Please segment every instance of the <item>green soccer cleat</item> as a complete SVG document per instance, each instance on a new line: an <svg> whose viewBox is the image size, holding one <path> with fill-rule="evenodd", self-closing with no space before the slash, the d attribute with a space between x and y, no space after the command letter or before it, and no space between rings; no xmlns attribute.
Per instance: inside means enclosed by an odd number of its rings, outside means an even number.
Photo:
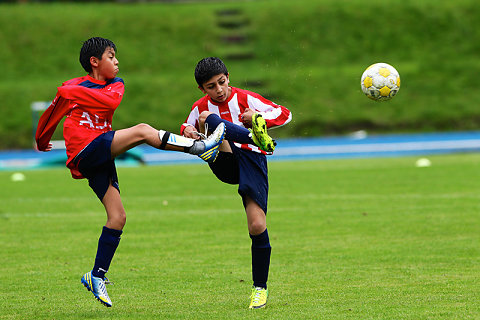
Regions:
<svg viewBox="0 0 480 320"><path fill-rule="evenodd" d="M82 284L86 287L88 291L91 291L97 300L107 307L111 307L112 303L108 295L105 285L107 284L111 284L106 277L102 279L103 278L96 277L92 275L91 271L83 276L81 280Z"/></svg>
<svg viewBox="0 0 480 320"><path fill-rule="evenodd" d="M267 300L268 296L268 289L267 289L260 287L254 287L252 288L251 301L249 307L251 309L258 309L266 307Z"/></svg>
<svg viewBox="0 0 480 320"><path fill-rule="evenodd" d="M209 163L213 163L216 159L218 155L220 146L225 136L226 128L225 124L222 121L217 127L213 133L207 138L203 142L205 143L205 147L206 151L198 155L201 159Z"/></svg>
<svg viewBox="0 0 480 320"><path fill-rule="evenodd" d="M252 139L257 146L262 150L268 152L273 152L277 143L268 135L266 122L260 113L255 113L252 118L252 129L250 130L252 133Z"/></svg>

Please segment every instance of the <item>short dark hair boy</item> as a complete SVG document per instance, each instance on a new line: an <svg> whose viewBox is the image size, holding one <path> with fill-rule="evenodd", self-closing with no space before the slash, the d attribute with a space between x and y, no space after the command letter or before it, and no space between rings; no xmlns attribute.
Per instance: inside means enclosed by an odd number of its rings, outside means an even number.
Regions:
<svg viewBox="0 0 480 320"><path fill-rule="evenodd" d="M269 269L271 248L266 225L266 220L268 189L268 173L266 155L273 153L275 146L273 139L267 134L267 128L282 126L291 121L291 112L283 106L274 103L256 93L229 86L229 74L222 60L216 57L208 57L199 61L195 69L195 77L199 89L206 95L194 103L185 122L181 127L181 133L185 136L191 138L198 138L209 131L203 127L213 128L221 123L225 124L227 129L225 139L220 148L220 152L216 162L209 165L212 171L222 182L239 185L238 192L242 198L243 205L247 216L247 222L251 240L253 286L249 308L264 308L268 298L267 282Z"/></svg>
<svg viewBox="0 0 480 320"><path fill-rule="evenodd" d="M119 70L115 44L107 39L95 37L84 42L80 54L80 62L89 75L68 80L59 87L57 94L51 105L40 117L36 133L37 148L41 151L50 151L52 147L50 139L61 119L66 116L63 132L66 144L67 166L71 171L72 177L78 179L87 178L90 186L104 206L107 214L107 221L100 236L93 269L80 278L84 286L94 294L95 298L108 307L113 306L105 286L109 282L105 277L120 240L126 220L126 213L120 197L118 179L114 159L128 150L142 143L146 143L156 148L184 152L197 155L209 163L215 161L225 130L225 124L219 125L207 140L197 141L162 130L157 130L144 123L128 128L114 131L112 127L112 118L123 97L124 91L124 81L116 76Z"/></svg>

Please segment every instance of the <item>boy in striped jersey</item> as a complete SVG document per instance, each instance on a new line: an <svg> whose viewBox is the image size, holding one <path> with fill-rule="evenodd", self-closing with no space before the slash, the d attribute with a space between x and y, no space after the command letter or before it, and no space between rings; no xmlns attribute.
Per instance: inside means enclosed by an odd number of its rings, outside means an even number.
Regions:
<svg viewBox="0 0 480 320"><path fill-rule="evenodd" d="M268 188L268 173L266 155L272 154L276 144L267 133L267 129L282 126L291 121L292 117L291 112L283 106L274 103L256 93L229 86L229 74L227 68L219 58L210 57L201 60L197 65L195 71L195 78L199 89L206 95L194 103L185 123L181 127L181 134L188 138L197 139L205 138L204 134L208 134L209 129L214 128L224 122L226 126L225 140L220 147L220 151L215 163L209 163L211 170L222 182L239 185L238 192L242 198L247 218L248 229L252 243L251 249L252 257L252 269L253 285L249 309L265 308L268 296L267 283L271 250L266 223Z"/></svg>

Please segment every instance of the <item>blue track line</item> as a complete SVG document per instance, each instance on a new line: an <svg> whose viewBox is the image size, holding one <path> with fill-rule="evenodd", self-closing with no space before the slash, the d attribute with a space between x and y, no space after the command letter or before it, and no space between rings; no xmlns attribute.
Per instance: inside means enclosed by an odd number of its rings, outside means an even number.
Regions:
<svg viewBox="0 0 480 320"><path fill-rule="evenodd" d="M422 134L396 134L367 136L362 134L338 137L301 138L293 139L279 139L275 153L268 159L273 161L282 160L354 158L414 156L424 156L434 154L440 154L464 152L480 152L480 131L471 131L468 132L432 133ZM64 165L66 160L65 150L54 150L45 153L32 150L18 150L14 151L0 151L0 170L29 169L41 168ZM163 151L143 145L132 149L136 157L141 157L145 164L150 165L185 163L202 163L201 159L184 153ZM132 157L117 161L118 165L133 165L137 163Z"/></svg>

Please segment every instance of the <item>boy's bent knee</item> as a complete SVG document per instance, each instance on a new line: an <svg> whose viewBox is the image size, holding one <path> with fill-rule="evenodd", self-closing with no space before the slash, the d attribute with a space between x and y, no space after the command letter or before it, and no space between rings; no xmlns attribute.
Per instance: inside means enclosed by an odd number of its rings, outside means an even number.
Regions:
<svg viewBox="0 0 480 320"><path fill-rule="evenodd" d="M213 112L208 111L204 111L200 113L199 117L199 121L200 125L203 125L205 123L206 119L209 115L213 113Z"/></svg>

